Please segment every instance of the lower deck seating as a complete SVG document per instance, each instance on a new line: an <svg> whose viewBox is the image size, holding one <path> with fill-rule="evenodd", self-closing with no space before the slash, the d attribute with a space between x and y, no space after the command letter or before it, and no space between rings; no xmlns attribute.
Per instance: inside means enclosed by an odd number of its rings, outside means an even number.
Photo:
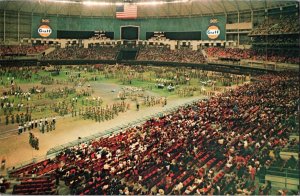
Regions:
<svg viewBox="0 0 300 196"><path fill-rule="evenodd" d="M5 179L3 179L5 178L0 176L1 180L0 185L0 193L6 193L6 190L10 188L10 182Z"/></svg>
<svg viewBox="0 0 300 196"><path fill-rule="evenodd" d="M54 179L49 177L44 177L40 178L36 178L22 179L20 184L14 185L12 194L25 195L50 195L57 194L57 191Z"/></svg>

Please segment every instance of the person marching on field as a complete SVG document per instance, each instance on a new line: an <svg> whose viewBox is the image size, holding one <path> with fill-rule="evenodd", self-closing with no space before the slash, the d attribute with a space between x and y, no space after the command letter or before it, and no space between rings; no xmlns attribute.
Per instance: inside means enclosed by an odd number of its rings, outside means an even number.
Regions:
<svg viewBox="0 0 300 196"><path fill-rule="evenodd" d="M6 120L6 125L8 125L9 121L9 116L7 114L5 118Z"/></svg>
<svg viewBox="0 0 300 196"><path fill-rule="evenodd" d="M42 130L42 124L43 124L41 120L41 118L38 125L39 129L39 131L43 133Z"/></svg>
<svg viewBox="0 0 300 196"><path fill-rule="evenodd" d="M167 98L165 96L164 101L164 106L163 107L167 105Z"/></svg>
<svg viewBox="0 0 300 196"><path fill-rule="evenodd" d="M47 132L51 131L50 130L50 123L49 125L47 122L46 127Z"/></svg>
<svg viewBox="0 0 300 196"><path fill-rule="evenodd" d="M34 120L32 120L31 123L31 129L34 129Z"/></svg>
<svg viewBox="0 0 300 196"><path fill-rule="evenodd" d="M31 121L27 122L28 124L28 131L32 130L31 129Z"/></svg>
<svg viewBox="0 0 300 196"><path fill-rule="evenodd" d="M53 129L53 125L52 121L49 125L49 130L52 131Z"/></svg>
<svg viewBox="0 0 300 196"><path fill-rule="evenodd" d="M23 131L23 126L20 124L19 123L18 130L18 134L20 135Z"/></svg>
<svg viewBox="0 0 300 196"><path fill-rule="evenodd" d="M15 122L15 118L13 113L11 116L11 124L14 124Z"/></svg>
<svg viewBox="0 0 300 196"><path fill-rule="evenodd" d="M42 124L41 130L43 134L45 131L45 125L42 121L41 125Z"/></svg>
<svg viewBox="0 0 300 196"><path fill-rule="evenodd" d="M55 130L55 129L56 125L55 127L56 123L56 118L54 117L52 118L53 130Z"/></svg>
<svg viewBox="0 0 300 196"><path fill-rule="evenodd" d="M20 117L18 113L16 115L16 121L19 125L20 121Z"/></svg>
<svg viewBox="0 0 300 196"><path fill-rule="evenodd" d="M23 127L23 131L26 132L27 126L27 124L25 122L23 126L25 127Z"/></svg>

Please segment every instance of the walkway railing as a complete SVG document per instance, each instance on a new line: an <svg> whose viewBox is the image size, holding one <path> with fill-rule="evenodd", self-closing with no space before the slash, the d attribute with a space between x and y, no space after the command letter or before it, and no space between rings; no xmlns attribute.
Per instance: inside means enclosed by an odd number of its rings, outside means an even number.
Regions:
<svg viewBox="0 0 300 196"><path fill-rule="evenodd" d="M271 167L267 170L267 174L272 175L274 175L284 177L295 178L299 179L299 169L293 169L285 168L275 167Z"/></svg>
<svg viewBox="0 0 300 196"><path fill-rule="evenodd" d="M299 169L291 169L275 167L271 167L271 168L267 170L266 177L265 181L269 181L272 183L272 187L275 187L283 189L293 190L298 191L299 185Z"/></svg>
<svg viewBox="0 0 300 196"><path fill-rule="evenodd" d="M299 151L299 146L297 145L295 146L290 146L282 149L281 151L284 152L291 152L298 153Z"/></svg>

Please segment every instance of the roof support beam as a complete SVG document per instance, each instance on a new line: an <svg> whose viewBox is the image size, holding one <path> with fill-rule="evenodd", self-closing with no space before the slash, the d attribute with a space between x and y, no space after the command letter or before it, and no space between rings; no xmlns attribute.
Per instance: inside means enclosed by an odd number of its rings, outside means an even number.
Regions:
<svg viewBox="0 0 300 196"><path fill-rule="evenodd" d="M44 15L45 17L48 13L49 8L48 10L47 7L48 9L47 3L45 0L44 5Z"/></svg>
<svg viewBox="0 0 300 196"><path fill-rule="evenodd" d="M3 16L3 40L5 44L6 38L6 12L4 9Z"/></svg>
<svg viewBox="0 0 300 196"><path fill-rule="evenodd" d="M210 0L209 2L208 0L208 3L210 10L214 17L215 13L215 10L214 10L212 5Z"/></svg>
<svg viewBox="0 0 300 196"><path fill-rule="evenodd" d="M62 12L63 9L64 11L65 7L64 5L62 6L57 5L57 17L59 14L60 13ZM63 15L63 14L62 13L62 15Z"/></svg>
<svg viewBox="0 0 300 196"><path fill-rule="evenodd" d="M174 6L174 11L175 9L177 17L179 15L180 15L181 8L182 7L176 4L172 5ZM179 9L178 10L178 8L179 8ZM157 8L157 10L158 10L158 9Z"/></svg>
<svg viewBox="0 0 300 196"><path fill-rule="evenodd" d="M222 0L221 3L225 13L227 16L227 11L226 7L224 3L224 0Z"/></svg>
<svg viewBox="0 0 300 196"><path fill-rule="evenodd" d="M264 8L266 11L267 7L267 0L264 0Z"/></svg>
<svg viewBox="0 0 300 196"><path fill-rule="evenodd" d="M35 6L33 6L33 8L31 10L32 13L35 12L36 8L39 6L40 6L38 2L37 3L36 1Z"/></svg>
<svg viewBox="0 0 300 196"><path fill-rule="evenodd" d="M252 12L253 12L253 7L252 0L249 0L249 6Z"/></svg>
<svg viewBox="0 0 300 196"><path fill-rule="evenodd" d="M138 14L141 13L142 13L142 16L146 18L150 17L149 16L148 10L146 10L143 6L143 10L142 8L143 12L139 12L138 10ZM171 5L168 5L167 12L168 18L170 15L170 10L169 6ZM138 8L139 10L139 7Z"/></svg>
<svg viewBox="0 0 300 196"><path fill-rule="evenodd" d="M1 4L4 4L3 9L4 10L6 10L8 6L8 3L9 5L10 1L3 1L5 2L1 2Z"/></svg>
<svg viewBox="0 0 300 196"><path fill-rule="evenodd" d="M234 0L234 3L238 13L240 12L240 8L236 0Z"/></svg>
<svg viewBox="0 0 300 196"><path fill-rule="evenodd" d="M60 10L58 4L55 5L56 10L55 8L56 14L57 18L59 16L59 12Z"/></svg>
<svg viewBox="0 0 300 196"><path fill-rule="evenodd" d="M189 16L190 18L193 12L193 1L189 1L189 3L188 1L190 9L189 12Z"/></svg>
<svg viewBox="0 0 300 196"><path fill-rule="evenodd" d="M82 14L81 13L83 8L79 7L81 6L76 5L72 7L74 8L72 9L74 9L76 13L79 13L80 18Z"/></svg>
<svg viewBox="0 0 300 196"><path fill-rule="evenodd" d="M168 6L164 6L163 8L163 12L168 14L166 15L168 15L169 10Z"/></svg>
<svg viewBox="0 0 300 196"><path fill-rule="evenodd" d="M26 2L24 0L18 8L17 9L19 13L23 7L24 6Z"/></svg>
<svg viewBox="0 0 300 196"><path fill-rule="evenodd" d="M199 7L199 3L195 3L194 5L197 9L198 10L200 11L200 16L203 16L203 11L201 7L200 5Z"/></svg>
<svg viewBox="0 0 300 196"><path fill-rule="evenodd" d="M17 37L19 43L20 41L20 12L18 12L17 23Z"/></svg>

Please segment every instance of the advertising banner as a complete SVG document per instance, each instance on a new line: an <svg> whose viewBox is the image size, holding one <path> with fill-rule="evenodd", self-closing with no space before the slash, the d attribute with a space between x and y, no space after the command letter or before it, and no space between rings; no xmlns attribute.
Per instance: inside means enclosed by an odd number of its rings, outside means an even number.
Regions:
<svg viewBox="0 0 300 196"><path fill-rule="evenodd" d="M216 16L212 17L205 17L203 18L202 29L202 40L225 40L225 32L226 34L225 25L226 24L225 17L223 16Z"/></svg>
<svg viewBox="0 0 300 196"><path fill-rule="evenodd" d="M32 31L32 37L35 38L56 38L57 36L57 18L55 17L47 17L33 16Z"/></svg>

